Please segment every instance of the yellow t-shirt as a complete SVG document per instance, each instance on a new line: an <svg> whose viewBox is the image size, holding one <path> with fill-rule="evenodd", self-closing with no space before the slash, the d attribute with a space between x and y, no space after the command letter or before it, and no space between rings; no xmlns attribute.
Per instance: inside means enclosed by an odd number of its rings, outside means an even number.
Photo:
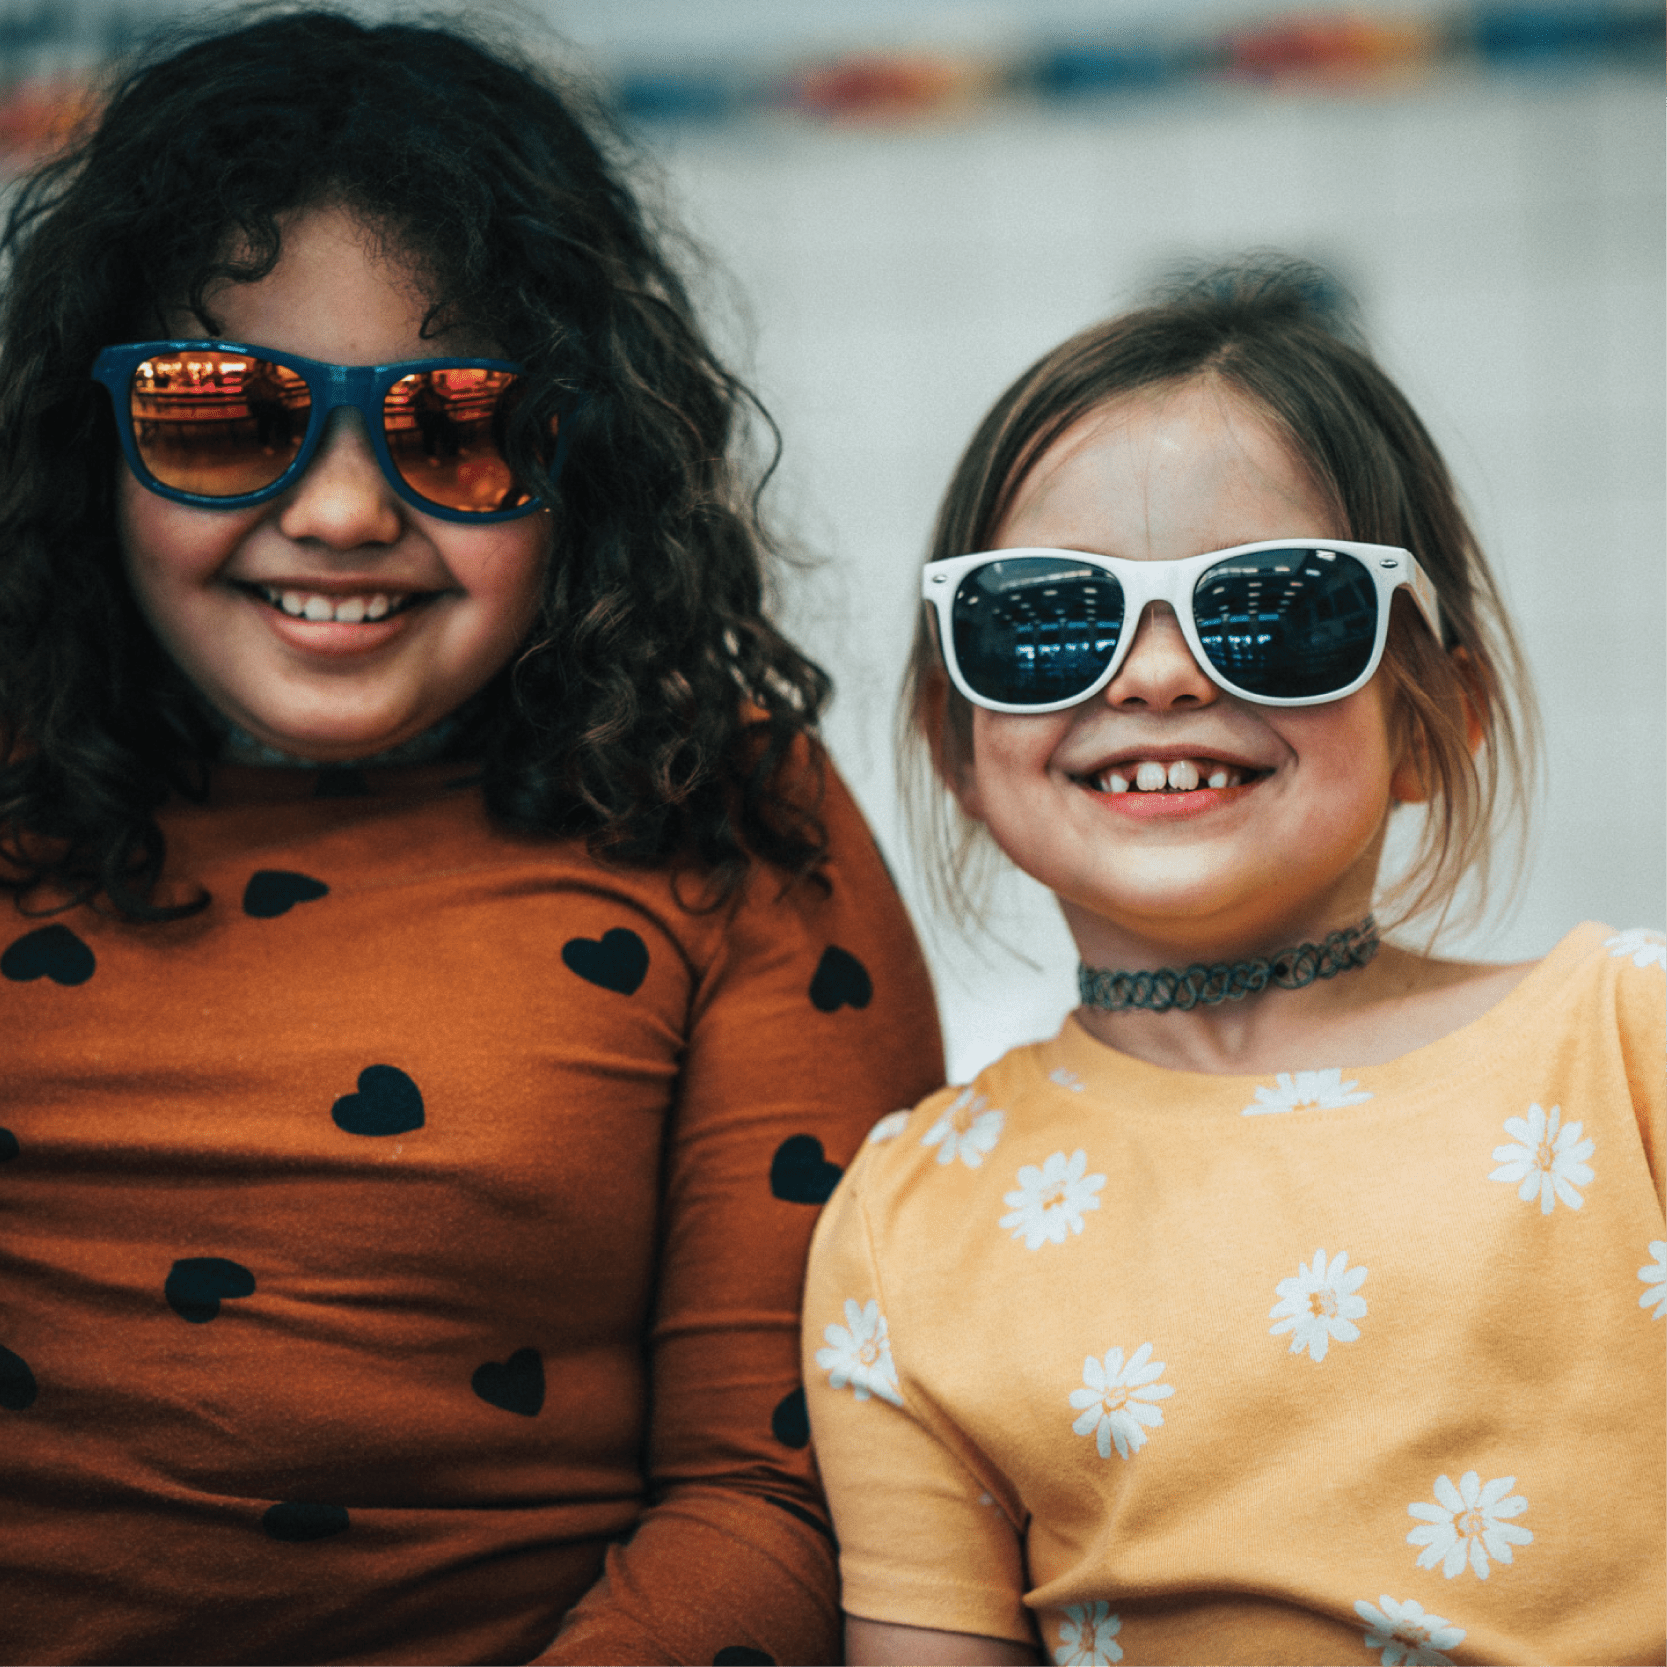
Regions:
<svg viewBox="0 0 1667 1667"><path fill-rule="evenodd" d="M1388 1064L1251 1078L1177 1073L1117 1054L1069 1020L1056 1039L1013 1051L964 1089L949 1088L877 1125L825 1211L813 1245L806 1306L805 1375L814 1440L838 1533L847 1612L877 1621L1031 1640L1057 1663L1656 1662L1663 1660L1664 1353L1667 1253L1663 1223L1664 963L1660 934L1581 926L1482 1019Z"/></svg>

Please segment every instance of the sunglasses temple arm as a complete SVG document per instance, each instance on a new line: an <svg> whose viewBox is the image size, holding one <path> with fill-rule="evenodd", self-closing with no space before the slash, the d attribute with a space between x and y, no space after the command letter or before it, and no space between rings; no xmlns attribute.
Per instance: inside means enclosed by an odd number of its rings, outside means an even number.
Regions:
<svg viewBox="0 0 1667 1667"><path fill-rule="evenodd" d="M1415 602L1423 614L1438 644L1444 644L1442 617L1436 589L1416 557L1410 557L1410 575L1407 581Z"/></svg>

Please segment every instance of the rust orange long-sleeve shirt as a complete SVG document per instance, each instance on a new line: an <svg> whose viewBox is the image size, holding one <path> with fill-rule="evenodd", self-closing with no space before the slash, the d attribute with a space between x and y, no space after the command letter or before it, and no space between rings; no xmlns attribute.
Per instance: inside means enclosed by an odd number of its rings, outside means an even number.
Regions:
<svg viewBox="0 0 1667 1667"><path fill-rule="evenodd" d="M803 1259L818 1207L873 1120L942 1080L929 979L901 907L860 816L829 772L830 890L756 866L733 904L701 913L695 877L600 867L579 845L512 836L493 827L465 768L442 764L370 773L222 768L207 803L166 809L169 894L207 886L207 911L170 925L131 925L85 906L46 917L0 914L0 1650L6 1661L803 1662L838 1658L833 1548L809 1453L795 1341Z"/></svg>

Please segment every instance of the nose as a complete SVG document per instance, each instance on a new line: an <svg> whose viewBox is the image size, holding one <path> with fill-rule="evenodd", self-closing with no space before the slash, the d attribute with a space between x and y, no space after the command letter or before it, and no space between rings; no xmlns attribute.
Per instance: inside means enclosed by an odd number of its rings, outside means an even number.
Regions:
<svg viewBox="0 0 1667 1667"><path fill-rule="evenodd" d="M403 506L382 472L358 412L343 408L330 414L324 437L298 482L282 497L277 526L286 537L298 541L317 541L333 549L348 550L368 544L392 544L403 531Z"/></svg>
<svg viewBox="0 0 1667 1667"><path fill-rule="evenodd" d="M1166 602L1153 602L1145 609L1125 659L1101 697L1117 709L1146 709L1155 711L1206 706L1215 702L1221 693L1213 682L1201 671L1188 646L1173 609Z"/></svg>

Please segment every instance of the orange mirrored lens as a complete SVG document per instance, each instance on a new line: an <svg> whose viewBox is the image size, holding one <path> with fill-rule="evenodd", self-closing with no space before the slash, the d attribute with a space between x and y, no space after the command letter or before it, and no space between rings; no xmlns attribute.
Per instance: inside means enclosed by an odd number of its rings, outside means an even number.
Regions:
<svg viewBox="0 0 1667 1667"><path fill-rule="evenodd" d="M503 450L504 431L521 381L514 373L475 368L449 367L409 375L392 384L384 397L383 422L389 452L402 479L419 495L456 512L487 513L512 509L529 501L530 493L514 479Z"/></svg>
<svg viewBox="0 0 1667 1667"><path fill-rule="evenodd" d="M298 453L308 425L312 398L302 377L286 367L241 354L189 351L145 360L134 371L129 394L135 441L146 468L164 486L209 497L232 497L262 489L276 481Z"/></svg>

